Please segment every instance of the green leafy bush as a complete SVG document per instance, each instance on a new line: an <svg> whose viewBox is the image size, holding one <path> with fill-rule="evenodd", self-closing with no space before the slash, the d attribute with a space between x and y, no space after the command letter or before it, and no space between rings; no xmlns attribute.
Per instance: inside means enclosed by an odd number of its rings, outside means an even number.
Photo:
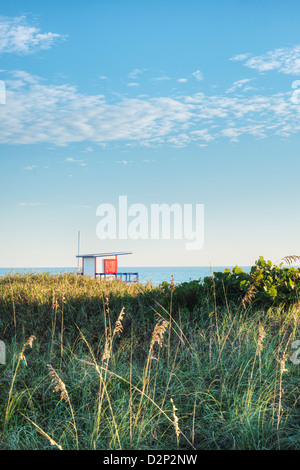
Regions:
<svg viewBox="0 0 300 470"><path fill-rule="evenodd" d="M292 267L283 267L283 262L279 266L272 264L272 261L267 261L261 256L259 259L251 269L249 279L245 282L242 281L240 286L245 294L251 287L254 288L255 296L255 301L261 301L265 303L271 303L276 305L283 304L289 305L299 301L300 275L300 269Z"/></svg>
<svg viewBox="0 0 300 470"><path fill-rule="evenodd" d="M191 309L201 307L203 303L214 302L219 306L223 306L232 303L246 306L252 303L263 306L277 306L281 304L288 306L299 301L300 281L300 268L287 267L283 267L283 263L276 265L260 256L259 258L251 268L250 272L244 272L242 268L236 266L232 269L225 269L224 272L216 272L202 280L197 281L185 282L179 285L174 292L174 301L177 305Z"/></svg>

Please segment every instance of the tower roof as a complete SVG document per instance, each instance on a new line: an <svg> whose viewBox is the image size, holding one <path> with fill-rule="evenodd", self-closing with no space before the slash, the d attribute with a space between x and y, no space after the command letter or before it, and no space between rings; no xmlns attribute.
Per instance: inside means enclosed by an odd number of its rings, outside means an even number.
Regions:
<svg viewBox="0 0 300 470"><path fill-rule="evenodd" d="M128 255L133 253L131 252L110 252L106 253L101 253L83 254L75 256L78 258L91 258L106 257L124 255Z"/></svg>

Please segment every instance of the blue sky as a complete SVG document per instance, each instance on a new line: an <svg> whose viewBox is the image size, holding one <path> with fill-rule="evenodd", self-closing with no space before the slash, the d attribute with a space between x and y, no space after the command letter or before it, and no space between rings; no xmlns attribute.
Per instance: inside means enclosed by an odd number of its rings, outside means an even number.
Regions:
<svg viewBox="0 0 300 470"><path fill-rule="evenodd" d="M144 266L251 265L261 255L275 261L286 255L299 254L299 192L300 96L296 93L300 83L300 4L296 1L168 1L102 0L51 2L1 0L0 12L0 79L6 84L6 104L0 104L0 217L0 266L5 267L76 266L77 234L80 229L82 252L133 251L131 258L120 260L123 265ZM126 194L129 204L205 204L205 242L200 251L186 251L184 240L99 240L96 235L98 204L109 203L118 207L118 197Z"/></svg>

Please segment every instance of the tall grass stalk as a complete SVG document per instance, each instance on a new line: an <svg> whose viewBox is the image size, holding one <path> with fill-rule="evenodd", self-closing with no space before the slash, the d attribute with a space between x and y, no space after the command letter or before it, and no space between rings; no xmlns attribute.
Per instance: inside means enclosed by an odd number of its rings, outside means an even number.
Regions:
<svg viewBox="0 0 300 470"><path fill-rule="evenodd" d="M54 392L60 392L61 394L61 400L65 401L68 403L70 410L73 423L74 431L75 431L76 445L78 451L78 436L76 424L75 417L73 409L68 392L64 383L55 370L50 364L47 365L51 382L55 383Z"/></svg>
<svg viewBox="0 0 300 470"><path fill-rule="evenodd" d="M0 404L1 448L6 449L42 449L54 442L63 449L234 449L300 449L299 416L299 366L292 362L287 366L292 341L300 338L300 310L296 305L289 309L282 306L263 308L256 305L256 298L245 308L228 296L227 284L215 293L212 284L204 302L199 305L195 283L171 290L173 286L130 285L120 282L97 281L67 274L55 276L27 274L0 278L1 337L7 345L7 365L1 365ZM44 372L47 364L51 364L50 376L54 381L51 385ZM27 359L26 349L34 339L34 347ZM221 304L216 301L223 289L224 300ZM52 393L53 387L60 395Z"/></svg>
<svg viewBox="0 0 300 470"><path fill-rule="evenodd" d="M93 364L99 376L100 380L100 387L102 387L101 402L102 404L102 395L105 394L106 398L107 399L112 418L119 447L122 451L122 448L118 429L113 410L110 398L107 389L106 384L106 380L103 379L102 372L103 371L104 371L106 375L108 371L107 367L103 367L98 365L92 350L88 342L81 331L79 330L82 338L88 348L93 360ZM99 412L98 410L98 418L99 416L100 410Z"/></svg>
<svg viewBox="0 0 300 470"><path fill-rule="evenodd" d="M53 438L52 438L42 429L35 423L29 418L22 413L20 412L21 415L25 418L33 425L37 428L41 435L42 435L48 439L50 443L51 446L56 446L59 450L63 450L62 446L57 443L56 442Z"/></svg>
<svg viewBox="0 0 300 470"><path fill-rule="evenodd" d="M5 432L6 424L8 419L10 407L12 397L13 389L15 382L20 363L23 360L26 366L27 362L25 354L24 354L27 347L28 347L32 348L33 342L37 338L33 335L31 335L23 345L22 349L18 356L18 359L16 367L13 376L11 384L9 391L7 404L5 413L4 422L1 440L3 443L3 440Z"/></svg>

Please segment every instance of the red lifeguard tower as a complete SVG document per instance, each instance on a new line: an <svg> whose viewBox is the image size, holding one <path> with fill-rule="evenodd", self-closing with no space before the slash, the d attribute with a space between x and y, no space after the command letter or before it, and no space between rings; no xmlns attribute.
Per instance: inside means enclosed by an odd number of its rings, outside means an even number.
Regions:
<svg viewBox="0 0 300 470"><path fill-rule="evenodd" d="M77 274L85 276L90 276L96 279L97 277L101 280L102 279L114 277L114 278L123 280L127 282L138 282L138 273L128 272L118 272L118 256L133 254L130 252L113 252L109 253L100 253L77 255L76 257L82 259L81 269Z"/></svg>

